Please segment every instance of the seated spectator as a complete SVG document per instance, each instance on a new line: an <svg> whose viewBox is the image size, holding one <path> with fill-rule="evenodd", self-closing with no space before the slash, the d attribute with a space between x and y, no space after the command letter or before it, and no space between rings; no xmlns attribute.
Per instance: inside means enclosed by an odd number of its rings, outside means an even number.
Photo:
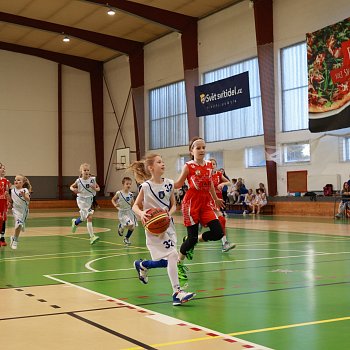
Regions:
<svg viewBox="0 0 350 350"><path fill-rule="evenodd" d="M267 204L267 197L263 189L258 188L257 190L256 188L256 195L254 200L253 203L252 209L253 209L252 213L255 214L259 214L261 210L261 208Z"/></svg>
<svg viewBox="0 0 350 350"><path fill-rule="evenodd" d="M267 192L264 184L263 183L259 183L259 187L258 188L262 189L267 195Z"/></svg>
<svg viewBox="0 0 350 350"><path fill-rule="evenodd" d="M350 198L350 186L348 182L344 182L342 191L341 192L342 197L341 198L341 202L339 203L338 212L335 216L335 218L339 219L340 218L344 215L345 211L349 208L350 202L349 204Z"/></svg>
<svg viewBox="0 0 350 350"><path fill-rule="evenodd" d="M252 189L249 189L247 194L246 194L243 202L243 206L244 212L243 210L243 215L249 214L250 210L253 210L253 203L255 198L255 194L254 194Z"/></svg>
<svg viewBox="0 0 350 350"><path fill-rule="evenodd" d="M229 190L228 194L229 204L233 204L238 200L239 192L237 189L237 179L232 179L232 184Z"/></svg>
<svg viewBox="0 0 350 350"><path fill-rule="evenodd" d="M247 195L248 191L245 186L242 178L238 178L237 183L237 189L239 193L239 197L238 198L237 203L243 203L245 195L246 193Z"/></svg>

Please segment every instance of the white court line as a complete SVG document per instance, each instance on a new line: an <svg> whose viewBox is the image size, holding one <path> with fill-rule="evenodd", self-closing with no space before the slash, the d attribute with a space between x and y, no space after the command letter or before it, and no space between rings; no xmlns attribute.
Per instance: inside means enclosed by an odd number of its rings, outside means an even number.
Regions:
<svg viewBox="0 0 350 350"><path fill-rule="evenodd" d="M169 316L159 313L155 311L146 309L126 302L95 291L88 289L84 287L78 286L72 283L53 277L53 275L42 275L45 277L56 281L65 285L68 285L93 294L97 296L105 298L108 300L113 300L117 302L134 308L140 310L142 310L148 313L154 314L156 319L161 322L164 317L169 317ZM257 344L238 338L213 330L204 327L196 324L193 324L183 320L172 318L178 321L178 323L186 323L189 327L194 328L199 328L203 330L208 333L213 333L226 339L232 339L243 344L253 346L257 350L274 350L258 344Z"/></svg>
<svg viewBox="0 0 350 350"><path fill-rule="evenodd" d="M350 254L350 251L348 252L323 253L306 254L300 255L281 256L260 258L241 259L217 261L210 261L195 263L190 264L186 263L186 266L205 265L210 264L235 263L239 262L260 261L266 260L283 259L291 259L303 257L318 256L324 256L342 254ZM123 271L134 270L134 268L129 268L125 269L116 269L89 271L76 272L66 273L51 274L50 276L58 276L86 274L109 272L114 272Z"/></svg>

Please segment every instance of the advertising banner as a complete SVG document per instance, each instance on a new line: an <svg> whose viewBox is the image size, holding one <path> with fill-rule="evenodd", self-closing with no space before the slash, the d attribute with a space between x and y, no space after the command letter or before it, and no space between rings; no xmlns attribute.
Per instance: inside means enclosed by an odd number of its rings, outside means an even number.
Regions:
<svg viewBox="0 0 350 350"><path fill-rule="evenodd" d="M240 74L224 79L207 84L195 87L195 95L196 115L197 117L221 113L236 109L247 107L251 105L250 98L248 71Z"/></svg>

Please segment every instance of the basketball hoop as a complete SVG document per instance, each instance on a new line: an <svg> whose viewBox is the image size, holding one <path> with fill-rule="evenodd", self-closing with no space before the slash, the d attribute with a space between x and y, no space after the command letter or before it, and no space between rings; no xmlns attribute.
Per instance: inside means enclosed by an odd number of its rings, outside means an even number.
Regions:
<svg viewBox="0 0 350 350"><path fill-rule="evenodd" d="M116 162L114 163L116 166L116 171L121 170L126 170L130 163L130 148L124 148L122 149L116 149Z"/></svg>

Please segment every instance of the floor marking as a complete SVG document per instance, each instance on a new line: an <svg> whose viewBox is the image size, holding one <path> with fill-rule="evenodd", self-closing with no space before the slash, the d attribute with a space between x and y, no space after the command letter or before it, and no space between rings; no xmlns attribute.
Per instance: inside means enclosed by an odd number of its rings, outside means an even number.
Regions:
<svg viewBox="0 0 350 350"><path fill-rule="evenodd" d="M166 316L157 312L140 307L126 302L116 298L111 297L101 293L85 288L52 276L53 275L42 275L47 278L51 279L64 285L66 284L79 289L95 295L101 298L101 297L106 298L117 303L138 311L143 311L149 314L162 316ZM273 350L263 346L241 339L225 334L218 332L193 324L178 319L178 324L185 324L190 327L194 327L199 328L211 334L214 333L219 337L227 339L231 339L239 342L246 345L242 347L251 347L258 350ZM162 347L169 346L175 344L184 344L204 340L212 339L216 339L218 337L209 336L211 337L204 337L200 338L190 339L168 343L151 345L157 347ZM130 349L144 349L137 346L137 348L127 348Z"/></svg>
<svg viewBox="0 0 350 350"><path fill-rule="evenodd" d="M100 260L105 259L116 257L124 256L129 255L127 256L134 254L142 254L146 253L149 254L148 249L147 251L137 252L133 252L131 253L129 252L122 254L111 255L99 258L97 258L86 263L85 266L87 269L93 272L104 272L107 270L97 270L91 267L90 265L95 262ZM128 270L130 270L129 268Z"/></svg>
<svg viewBox="0 0 350 350"><path fill-rule="evenodd" d="M229 335L234 336L249 334L264 332L272 331L276 331L284 329L285 329L308 326L320 324L329 323L335 322L346 321L350 320L350 316L339 318L338 318L307 322L288 325L282 326L273 327L258 329L246 331L229 333Z"/></svg>

